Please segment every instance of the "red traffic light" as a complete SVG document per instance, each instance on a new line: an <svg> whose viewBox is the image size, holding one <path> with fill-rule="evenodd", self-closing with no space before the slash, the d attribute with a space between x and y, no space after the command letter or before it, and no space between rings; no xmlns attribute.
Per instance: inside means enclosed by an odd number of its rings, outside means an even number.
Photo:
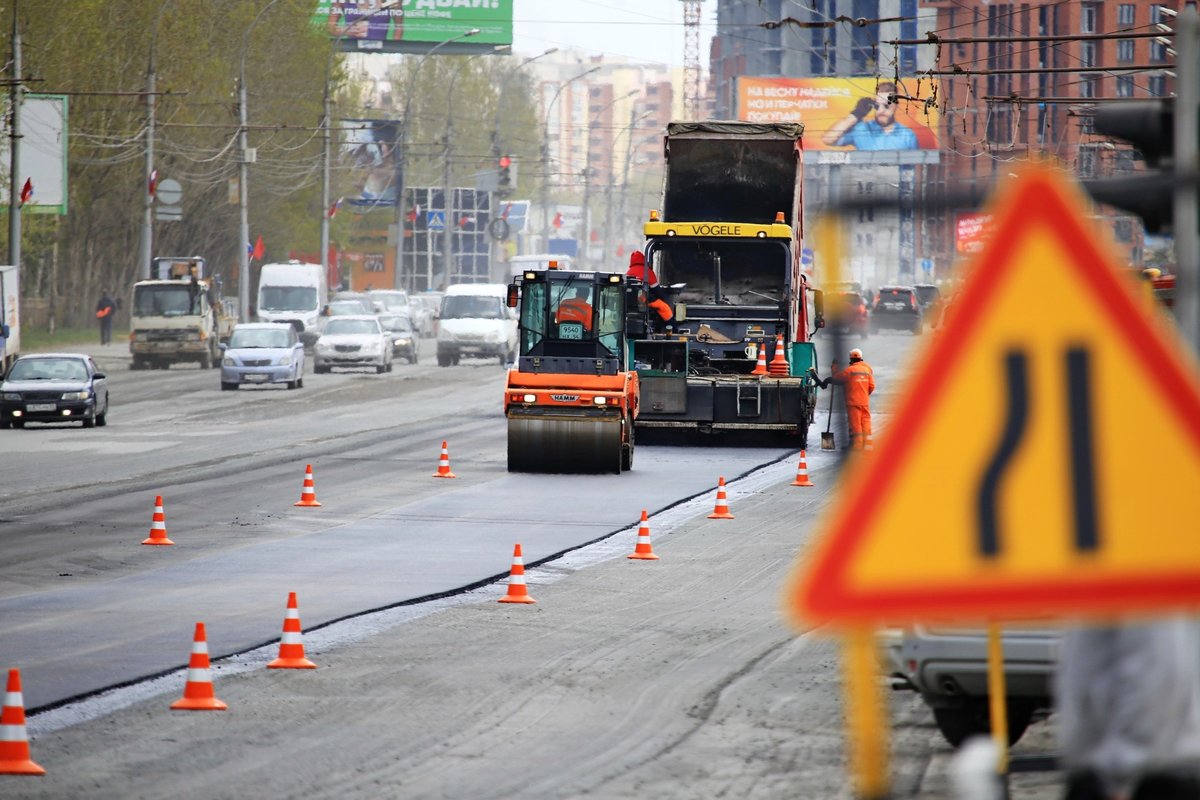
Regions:
<svg viewBox="0 0 1200 800"><path fill-rule="evenodd" d="M501 169L508 169L511 165L511 157L506 155L500 156L498 164Z"/></svg>

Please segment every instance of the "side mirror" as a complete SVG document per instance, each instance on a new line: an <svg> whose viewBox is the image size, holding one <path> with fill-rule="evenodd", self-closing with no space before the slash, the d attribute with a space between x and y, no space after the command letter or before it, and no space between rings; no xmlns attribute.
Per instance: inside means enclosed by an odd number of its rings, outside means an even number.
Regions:
<svg viewBox="0 0 1200 800"><path fill-rule="evenodd" d="M509 284L507 291L506 300L507 307L512 308L516 308L518 305L519 291L517 285L515 284Z"/></svg>
<svg viewBox="0 0 1200 800"><path fill-rule="evenodd" d="M97 372L92 375L93 380L101 380L106 379L106 374L101 372Z"/></svg>
<svg viewBox="0 0 1200 800"><path fill-rule="evenodd" d="M223 352L228 349L228 344L226 343L219 343L218 346L219 350Z"/></svg>
<svg viewBox="0 0 1200 800"><path fill-rule="evenodd" d="M822 290L814 290L814 323L816 330L825 327L824 299Z"/></svg>

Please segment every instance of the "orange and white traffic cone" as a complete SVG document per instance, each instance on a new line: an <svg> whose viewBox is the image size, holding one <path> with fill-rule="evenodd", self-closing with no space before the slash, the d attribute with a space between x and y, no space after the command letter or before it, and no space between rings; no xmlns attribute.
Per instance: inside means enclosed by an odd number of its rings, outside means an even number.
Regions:
<svg viewBox="0 0 1200 800"><path fill-rule="evenodd" d="M497 601L504 603L522 603L531 604L536 602L528 593L526 586L521 544L515 544L508 587L506 595Z"/></svg>
<svg viewBox="0 0 1200 800"><path fill-rule="evenodd" d="M22 688L18 669L10 669L8 673L7 685L2 708L0 712L0 774L45 775L45 769L31 760L31 752L27 733Z"/></svg>
<svg viewBox="0 0 1200 800"><path fill-rule="evenodd" d="M278 657L267 665L268 668L314 669L317 665L305 657L304 648L301 637L302 631L298 612L297 597L296 592L289 592Z"/></svg>
<svg viewBox="0 0 1200 800"><path fill-rule="evenodd" d="M451 471L450 466L448 453L447 442L443 440L437 472L432 477L439 478L456 478L457 476Z"/></svg>
<svg viewBox="0 0 1200 800"><path fill-rule="evenodd" d="M753 375L763 375L767 374L767 368L765 354L765 344L759 341L757 349L757 361L756 365L750 374Z"/></svg>
<svg viewBox="0 0 1200 800"><path fill-rule="evenodd" d="M805 487L815 487L815 485L810 479L807 472L806 457L806 451L801 449L800 453L796 477L791 485Z"/></svg>
<svg viewBox="0 0 1200 800"><path fill-rule="evenodd" d="M206 639L205 624L198 621L195 628L194 640L189 661L184 697L171 704L170 708L178 710L227 710L227 704L215 698Z"/></svg>
<svg viewBox="0 0 1200 800"><path fill-rule="evenodd" d="M313 473L311 464L307 464L302 488L301 499L293 505L303 507L320 507L321 503L316 500L315 487L313 479Z"/></svg>
<svg viewBox="0 0 1200 800"><path fill-rule="evenodd" d="M142 542L143 545L174 545L175 543L168 538L165 523L165 517L161 495L155 497L155 504L149 537Z"/></svg>
<svg viewBox="0 0 1200 800"><path fill-rule="evenodd" d="M786 357L785 351L784 338L782 334L778 334L777 338L774 355L768 367L769 374L773 376L788 376L790 373L790 367Z"/></svg>
<svg viewBox="0 0 1200 800"><path fill-rule="evenodd" d="M648 523L647 511L642 509L641 518L634 552L626 557L630 559L651 560L657 560L660 558L653 552L650 539L650 535Z"/></svg>
<svg viewBox="0 0 1200 800"><path fill-rule="evenodd" d="M714 512L707 517L711 519L732 519L735 517L729 512L724 478L720 476Z"/></svg>

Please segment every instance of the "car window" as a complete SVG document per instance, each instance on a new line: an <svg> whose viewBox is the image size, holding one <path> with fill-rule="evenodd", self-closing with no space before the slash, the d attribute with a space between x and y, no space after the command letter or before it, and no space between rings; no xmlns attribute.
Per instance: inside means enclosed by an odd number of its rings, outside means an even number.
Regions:
<svg viewBox="0 0 1200 800"><path fill-rule="evenodd" d="M878 304L899 302L908 303L913 292L906 288L884 288L879 291L876 302Z"/></svg>
<svg viewBox="0 0 1200 800"><path fill-rule="evenodd" d="M407 332L412 330L410 321L408 317L397 315L381 316L379 321L383 327L388 330L398 332Z"/></svg>
<svg viewBox="0 0 1200 800"><path fill-rule="evenodd" d="M88 376L87 368L82 360L74 358L38 358L34 359L20 359L14 364L7 377L8 380L16 381L31 380L87 380Z"/></svg>
<svg viewBox="0 0 1200 800"><path fill-rule="evenodd" d="M443 319L466 318L499 319L505 318L505 308L498 297L478 295L452 295L444 298L441 316Z"/></svg>
<svg viewBox="0 0 1200 800"><path fill-rule="evenodd" d="M234 329L229 341L230 349L253 348L284 348L290 346L289 330L279 329Z"/></svg>
<svg viewBox="0 0 1200 800"><path fill-rule="evenodd" d="M341 335L348 334L368 334L380 332L378 323L372 320L348 319L335 319L328 322L324 333Z"/></svg>

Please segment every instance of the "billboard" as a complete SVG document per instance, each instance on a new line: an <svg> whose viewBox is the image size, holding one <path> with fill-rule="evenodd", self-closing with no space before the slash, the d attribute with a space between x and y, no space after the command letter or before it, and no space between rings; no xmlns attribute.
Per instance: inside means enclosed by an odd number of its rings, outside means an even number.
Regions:
<svg viewBox="0 0 1200 800"><path fill-rule="evenodd" d="M456 39L438 51L446 54L492 52L497 45L512 45L513 0L369 0L318 0L312 21L339 43L339 49L348 52L426 53L434 46ZM464 32L477 27L480 33L459 39Z"/></svg>
<svg viewBox="0 0 1200 800"><path fill-rule="evenodd" d="M981 252L986 244L992 225L992 215L988 213L976 212L959 212L955 218L955 248L958 253L969 254Z"/></svg>
<svg viewBox="0 0 1200 800"><path fill-rule="evenodd" d="M389 120L347 119L341 121L339 163L348 175L349 186L343 196L351 204L372 206L395 205L399 183L401 164L397 156L401 137L401 122Z"/></svg>
<svg viewBox="0 0 1200 800"><path fill-rule="evenodd" d="M21 145L19 150L18 187L29 180L33 194L22 208L23 213L52 213L62 215L67 213L68 105L68 97L64 95L25 94L21 109ZM0 140L0 170L4 172L3 202L7 206L8 194L9 137L5 135Z"/></svg>
<svg viewBox="0 0 1200 800"><path fill-rule="evenodd" d="M938 111L935 104L902 99L889 103L889 95L918 97L918 85L925 90L932 86L928 79L920 83L917 78L881 81L873 77L845 78L744 77L737 78L737 118L744 121L802 123L804 127L804 150L876 151L937 150Z"/></svg>

